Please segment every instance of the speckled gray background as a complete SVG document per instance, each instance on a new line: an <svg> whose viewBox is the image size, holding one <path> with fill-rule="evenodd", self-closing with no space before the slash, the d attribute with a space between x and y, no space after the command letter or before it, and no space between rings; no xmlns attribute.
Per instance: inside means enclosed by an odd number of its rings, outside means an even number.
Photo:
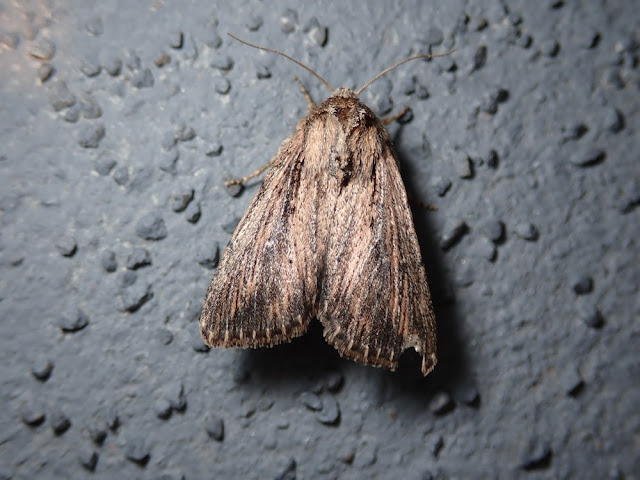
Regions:
<svg viewBox="0 0 640 480"><path fill-rule="evenodd" d="M635 2L512 1L310 2L273 2L18 0L0 3L0 479L378 478L614 478L640 478L640 278L639 19ZM407 351L396 374L343 361L323 340L319 327L292 344L261 351L206 350L199 338L197 318L217 257L258 187L254 181L236 198L223 185L224 180L247 174L267 162L307 109L292 76L299 75L318 102L329 94L319 82L286 59L245 47L226 36L226 31L288 53L313 67L334 86L360 86L393 62L418 52L456 50L451 56L406 64L369 88L361 97L381 116L411 105L411 121L390 126L411 196L439 210L413 209L438 316L439 365L425 380L419 374L419 356Z"/></svg>

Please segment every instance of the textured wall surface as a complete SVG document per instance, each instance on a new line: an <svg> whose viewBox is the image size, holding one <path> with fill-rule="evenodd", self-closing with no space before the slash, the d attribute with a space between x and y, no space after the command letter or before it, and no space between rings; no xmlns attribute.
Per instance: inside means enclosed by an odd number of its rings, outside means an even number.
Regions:
<svg viewBox="0 0 640 480"><path fill-rule="evenodd" d="M640 35L636 2L511 1L307 2L124 1L16 0L0 4L0 479L377 478L639 478L640 466L640 136ZM318 102L329 94L315 78L282 57L252 49L230 39L225 32L286 52L309 65L335 86L359 87L392 63L414 53L456 51L447 57L409 63L388 74L361 95L380 117L411 105L411 121L388 126L399 154L403 176L413 198L439 207L435 212L416 205L413 211L438 317L439 364L431 375L422 379L416 352L407 351L397 372L386 372L343 360L324 341L319 326L291 344L257 351L207 349L200 339L197 322L204 294L220 254L260 183L251 181L240 195L223 187L224 180L248 174L267 162L308 109L292 77L297 74Z"/></svg>

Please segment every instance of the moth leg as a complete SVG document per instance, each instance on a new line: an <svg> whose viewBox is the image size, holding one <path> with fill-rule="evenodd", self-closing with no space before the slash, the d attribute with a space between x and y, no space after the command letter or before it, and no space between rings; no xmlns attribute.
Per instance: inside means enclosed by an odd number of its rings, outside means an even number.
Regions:
<svg viewBox="0 0 640 480"><path fill-rule="evenodd" d="M410 110L410 106L405 106L401 111L397 113L381 119L380 118L382 125L387 125L402 117L402 116Z"/></svg>
<svg viewBox="0 0 640 480"><path fill-rule="evenodd" d="M238 185L243 184L252 179L260 175L272 165L274 159L271 159L268 163L264 165L257 170L248 175L238 179L233 179L225 182L224 184L227 188L233 185Z"/></svg>
<svg viewBox="0 0 640 480"><path fill-rule="evenodd" d="M301 92L305 97L308 103L309 112L310 111L316 106L314 102L311 97L310 93L302 83L297 76L294 76L294 81L296 81L300 87L301 91Z"/></svg>

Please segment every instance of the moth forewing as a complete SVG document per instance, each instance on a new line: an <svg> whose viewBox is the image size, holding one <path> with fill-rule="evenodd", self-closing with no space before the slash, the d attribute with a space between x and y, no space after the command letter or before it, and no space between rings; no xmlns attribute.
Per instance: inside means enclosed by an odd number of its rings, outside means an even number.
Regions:
<svg viewBox="0 0 640 480"><path fill-rule="evenodd" d="M435 319L416 233L393 147L380 119L348 88L340 88L299 122L292 136L283 142L260 188L233 235L208 288L200 320L200 328L204 340L209 346L243 347L273 346L304 334L314 317L322 322L325 338L342 356L365 364L394 370L403 351L412 346L422 357L422 374L427 375L436 364Z"/></svg>

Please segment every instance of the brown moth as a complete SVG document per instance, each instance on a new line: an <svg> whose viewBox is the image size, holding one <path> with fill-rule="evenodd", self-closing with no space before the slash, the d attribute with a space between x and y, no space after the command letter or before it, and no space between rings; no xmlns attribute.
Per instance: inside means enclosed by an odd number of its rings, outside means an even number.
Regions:
<svg viewBox="0 0 640 480"><path fill-rule="evenodd" d="M248 177L227 184L240 183L270 168L259 190L231 238L207 291L200 319L200 330L205 343L214 347L256 347L273 346L303 335L314 318L322 322L325 340L337 349L340 355L363 364L395 370L400 356L405 349L412 346L422 357L421 372L426 376L436 365L436 331L435 318L418 241L396 155L384 126L404 113L380 120L357 96L375 80L406 61L431 55L411 57L385 70L356 92L346 88L333 89L327 82L303 64L280 52L248 43L233 37L251 46L282 55L307 69L332 91L332 95L319 105L314 105L307 91L302 87L310 108L309 114L298 123L294 133L282 143L276 155L265 168Z"/></svg>

